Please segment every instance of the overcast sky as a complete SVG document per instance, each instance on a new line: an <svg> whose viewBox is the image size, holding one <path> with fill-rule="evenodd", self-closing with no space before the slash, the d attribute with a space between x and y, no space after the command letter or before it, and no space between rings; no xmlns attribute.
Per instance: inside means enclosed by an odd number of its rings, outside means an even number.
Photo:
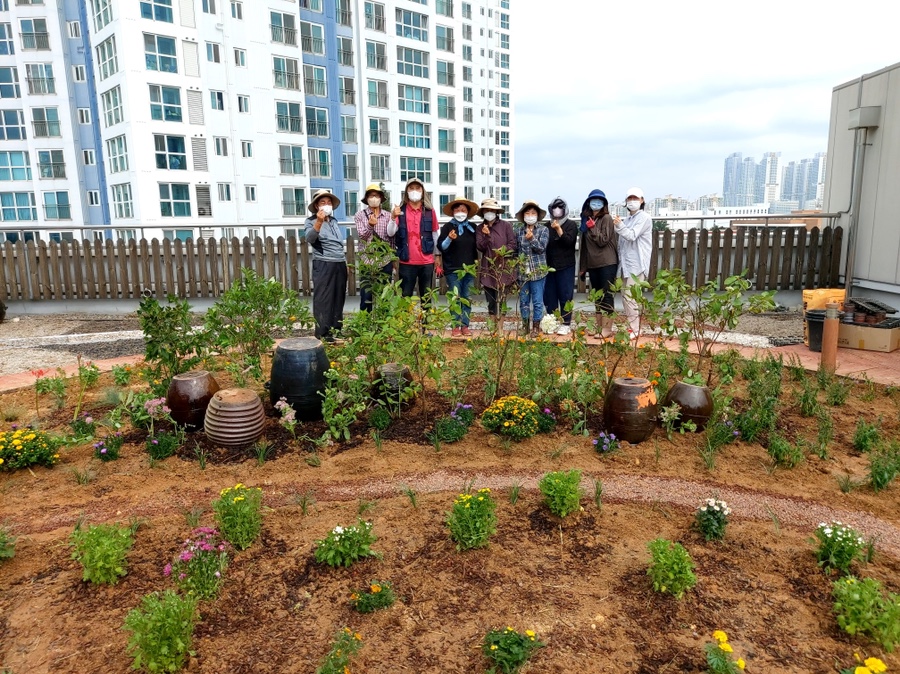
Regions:
<svg viewBox="0 0 900 674"><path fill-rule="evenodd" d="M763 151L781 151L783 163L826 151L832 89L838 85L900 61L900 4L895 0L841 2L801 0L753 0L731 3L690 0L686 2L598 2L594 0L513 0L511 39L515 109L515 200L536 198L544 205L559 193L578 208L591 188L601 187L613 201L623 199L629 186L642 186L648 197L669 194L690 198L721 191L725 157L735 151L759 160Z"/></svg>

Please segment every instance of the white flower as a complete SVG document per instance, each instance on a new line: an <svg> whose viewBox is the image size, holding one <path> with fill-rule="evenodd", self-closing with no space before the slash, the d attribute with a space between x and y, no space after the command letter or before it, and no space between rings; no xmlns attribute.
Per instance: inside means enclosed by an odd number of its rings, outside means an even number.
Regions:
<svg viewBox="0 0 900 674"><path fill-rule="evenodd" d="M341 526L337 526L333 529L333 533L340 535L344 533L344 528Z"/></svg>
<svg viewBox="0 0 900 674"><path fill-rule="evenodd" d="M707 508L706 506L703 506L698 509L702 512L706 512Z"/></svg>

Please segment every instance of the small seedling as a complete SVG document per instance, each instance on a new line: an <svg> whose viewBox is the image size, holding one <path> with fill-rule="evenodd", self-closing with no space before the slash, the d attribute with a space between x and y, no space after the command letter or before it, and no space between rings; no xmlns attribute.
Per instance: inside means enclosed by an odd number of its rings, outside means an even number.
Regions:
<svg viewBox="0 0 900 674"><path fill-rule="evenodd" d="M415 490L411 487L405 484L401 489L401 493L406 496L409 500L413 508L417 508L417 494Z"/></svg>
<svg viewBox="0 0 900 674"><path fill-rule="evenodd" d="M513 505L515 505L519 499L522 486L520 482L516 481L511 485L509 495L509 502Z"/></svg>

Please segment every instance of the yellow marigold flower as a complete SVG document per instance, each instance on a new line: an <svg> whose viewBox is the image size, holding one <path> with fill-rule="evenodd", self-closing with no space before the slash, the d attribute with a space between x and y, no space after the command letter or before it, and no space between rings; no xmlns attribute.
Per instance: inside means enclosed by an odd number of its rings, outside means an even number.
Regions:
<svg viewBox="0 0 900 674"><path fill-rule="evenodd" d="M717 630L712 633L712 637L719 643L726 643L728 640L727 634L721 630Z"/></svg>
<svg viewBox="0 0 900 674"><path fill-rule="evenodd" d="M654 377L659 378L661 375L662 374L658 371L655 371L654 373Z"/></svg>
<svg viewBox="0 0 900 674"><path fill-rule="evenodd" d="M351 631L349 627L345 627L344 630L345 633L347 634L351 634Z"/></svg>
<svg viewBox="0 0 900 674"><path fill-rule="evenodd" d="M370 591L374 594L380 593L382 590L381 586L377 584L372 584L370 587Z"/></svg>
<svg viewBox="0 0 900 674"><path fill-rule="evenodd" d="M746 665L745 661L741 658L739 658L735 663L740 670L744 670Z"/></svg>
<svg viewBox="0 0 900 674"><path fill-rule="evenodd" d="M733 649L731 645L726 642L723 642L719 644L719 648L723 651L727 653L732 653Z"/></svg>
<svg viewBox="0 0 900 674"><path fill-rule="evenodd" d="M872 657L865 660L865 666L869 668L874 674L880 674L886 672L887 668L884 662L877 658Z"/></svg>
<svg viewBox="0 0 900 674"><path fill-rule="evenodd" d="M492 644L490 647L490 650L497 650L497 646L496 644Z"/></svg>
<svg viewBox="0 0 900 674"><path fill-rule="evenodd" d="M361 634L357 632L357 633L354 634L354 638L357 640L362 640L362 638Z"/></svg>
<svg viewBox="0 0 900 674"><path fill-rule="evenodd" d="M353 593L350 595L350 599L354 601L358 600L360 598L358 594L357 593Z"/></svg>
<svg viewBox="0 0 900 674"><path fill-rule="evenodd" d="M854 674L872 674L871 670L867 667L863 666L859 666L854 669Z"/></svg>
<svg viewBox="0 0 900 674"><path fill-rule="evenodd" d="M351 672L348 666L346 666L345 665L343 674L351 674Z"/></svg>
<svg viewBox="0 0 900 674"><path fill-rule="evenodd" d="M537 634L532 630L526 630L525 632L526 636L533 638Z"/></svg>

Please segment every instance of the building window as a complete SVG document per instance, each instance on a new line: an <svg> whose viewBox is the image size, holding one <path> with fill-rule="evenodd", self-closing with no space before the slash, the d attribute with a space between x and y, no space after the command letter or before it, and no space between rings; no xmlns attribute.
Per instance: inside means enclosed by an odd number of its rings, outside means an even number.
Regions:
<svg viewBox="0 0 900 674"><path fill-rule="evenodd" d="M85 166L96 165L96 157L95 150L91 149L86 149L82 151L83 155L83 163Z"/></svg>
<svg viewBox="0 0 900 674"><path fill-rule="evenodd" d="M342 115L340 119L341 125L341 139L343 143L349 143L356 144L358 141L356 123L356 116L346 116Z"/></svg>
<svg viewBox="0 0 900 674"><path fill-rule="evenodd" d="M309 65L303 65L306 94L322 97L327 97L327 92L326 71L324 67Z"/></svg>
<svg viewBox="0 0 900 674"><path fill-rule="evenodd" d="M90 206L100 206L100 192L97 190L87 190L88 204Z"/></svg>
<svg viewBox="0 0 900 674"><path fill-rule="evenodd" d="M246 50L242 49L235 48L233 54L234 52L234 62L237 67L246 67L247 63L246 56Z"/></svg>
<svg viewBox="0 0 900 674"><path fill-rule="evenodd" d="M72 70L73 82L86 82L86 67L83 65L73 65Z"/></svg>
<svg viewBox="0 0 900 674"><path fill-rule="evenodd" d="M270 11L270 33L272 42L293 46L297 46L297 34L295 18L293 14Z"/></svg>
<svg viewBox="0 0 900 674"><path fill-rule="evenodd" d="M0 192L0 215L3 221L33 221L37 220L36 198L33 192Z"/></svg>
<svg viewBox="0 0 900 674"><path fill-rule="evenodd" d="M14 37L12 27L10 23L0 23L0 54L5 55L11 55L15 53Z"/></svg>
<svg viewBox="0 0 900 674"><path fill-rule="evenodd" d="M471 67L467 66L463 66L463 73L462 77L464 82L473 82L473 71ZM470 95L469 102L471 102L471 93ZM466 89L468 89L464 87L464 94Z"/></svg>
<svg viewBox="0 0 900 674"><path fill-rule="evenodd" d="M344 204L360 204L359 194L358 190L344 190Z"/></svg>
<svg viewBox="0 0 900 674"><path fill-rule="evenodd" d="M509 54L503 53L498 53L498 59L499 67L503 69L509 69Z"/></svg>
<svg viewBox="0 0 900 674"><path fill-rule="evenodd" d="M175 122L181 122L183 118L182 115L182 107L180 93L180 88L155 85L149 85L151 118L158 121Z"/></svg>
<svg viewBox="0 0 900 674"><path fill-rule="evenodd" d="M463 60L471 62L473 60L472 51L472 47L469 45L462 45L462 56Z"/></svg>
<svg viewBox="0 0 900 674"><path fill-rule="evenodd" d="M301 47L302 51L313 54L321 55L325 55L324 36L324 27L319 24L301 21L300 25L301 39Z"/></svg>
<svg viewBox="0 0 900 674"><path fill-rule="evenodd" d="M500 88L510 89L510 77L508 73L500 73Z"/></svg>
<svg viewBox="0 0 900 674"><path fill-rule="evenodd" d="M210 100L212 109L220 111L224 110L224 98L225 100L224 92L218 91L210 91Z"/></svg>
<svg viewBox="0 0 900 674"><path fill-rule="evenodd" d="M439 152L456 153L455 131L451 129L439 129L438 134L438 148Z"/></svg>
<svg viewBox="0 0 900 674"><path fill-rule="evenodd" d="M371 157L371 179L374 180L383 181L390 180L390 155L377 155L373 154Z"/></svg>
<svg viewBox="0 0 900 674"><path fill-rule="evenodd" d="M110 173L115 173L129 170L129 165L126 136L122 135L106 141L107 155L109 159Z"/></svg>
<svg viewBox="0 0 900 674"><path fill-rule="evenodd" d="M96 47L99 78L102 81L118 71L116 41L115 36L112 36Z"/></svg>
<svg viewBox="0 0 900 674"><path fill-rule="evenodd" d="M499 27L502 29L508 30L510 26L509 25L509 14L503 13L499 13Z"/></svg>
<svg viewBox="0 0 900 674"><path fill-rule="evenodd" d="M298 133L302 133L302 125L301 104L280 101L276 101L276 112L277 130L281 132Z"/></svg>
<svg viewBox="0 0 900 674"><path fill-rule="evenodd" d="M45 220L71 220L71 209L69 201L69 196L67 191L60 191L56 192L44 192L43 196Z"/></svg>
<svg viewBox="0 0 900 674"><path fill-rule="evenodd" d="M250 100L249 96L243 95L237 95L238 109L238 113L250 113Z"/></svg>
<svg viewBox="0 0 900 674"><path fill-rule="evenodd" d="M474 160L473 158L474 152L473 153L473 148L469 147L465 147L467 148L464 148L464 160L470 162Z"/></svg>
<svg viewBox="0 0 900 674"><path fill-rule="evenodd" d="M399 142L401 147L409 148L430 149L430 124L425 123L399 120Z"/></svg>
<svg viewBox="0 0 900 674"><path fill-rule="evenodd" d="M232 201L232 194L231 187L232 187L230 183L217 183L218 198L219 202L228 202Z"/></svg>
<svg viewBox="0 0 900 674"><path fill-rule="evenodd" d="M215 63L221 63L221 48L219 44L215 43L208 42L206 43L207 61Z"/></svg>
<svg viewBox="0 0 900 674"><path fill-rule="evenodd" d="M510 49L509 42L509 35L504 33L498 33L499 41L499 47L502 49Z"/></svg>
<svg viewBox="0 0 900 674"><path fill-rule="evenodd" d="M67 34L70 39L80 39L82 35L81 30L81 26L79 21L68 21L66 25L67 25Z"/></svg>
<svg viewBox="0 0 900 674"><path fill-rule="evenodd" d="M453 0L435 0L436 13L448 17L453 17Z"/></svg>
<svg viewBox="0 0 900 674"><path fill-rule="evenodd" d="M499 107L506 108L510 108L510 94L498 92L496 96Z"/></svg>
<svg viewBox="0 0 900 674"><path fill-rule="evenodd" d="M503 168L498 170L498 181L502 183L510 183L510 170L507 168Z"/></svg>
<svg viewBox="0 0 900 674"><path fill-rule="evenodd" d="M236 0L232 0L230 4L231 4L231 13L232 17L238 20L243 20L243 7L242 2Z"/></svg>
<svg viewBox="0 0 900 674"><path fill-rule="evenodd" d="M397 46L397 73L402 74L425 78L429 78L429 54L423 51Z"/></svg>
<svg viewBox="0 0 900 674"><path fill-rule="evenodd" d="M510 139L509 132L495 131L495 145L508 146L510 145Z"/></svg>
<svg viewBox="0 0 900 674"><path fill-rule="evenodd" d="M316 148L309 148L309 161L310 177L315 178L331 178L330 151Z"/></svg>
<svg viewBox="0 0 900 674"><path fill-rule="evenodd" d="M18 72L16 67L0 67L0 99L5 98L16 99L21 97L20 87L18 77Z"/></svg>
<svg viewBox="0 0 900 674"><path fill-rule="evenodd" d="M214 137L215 153L216 155L225 157L229 155L228 148L228 139L225 137Z"/></svg>
<svg viewBox="0 0 900 674"><path fill-rule="evenodd" d="M133 217L133 210L131 186L128 182L126 184L111 185L112 195L112 200L114 208L114 214L116 218L120 219Z"/></svg>
<svg viewBox="0 0 900 674"><path fill-rule="evenodd" d="M386 32L385 12L384 4L380 3L367 1L364 5L365 17L365 28L381 32Z"/></svg>
<svg viewBox="0 0 900 674"><path fill-rule="evenodd" d="M398 107L400 111L412 112L430 114L430 89L422 87L400 84L398 86Z"/></svg>
<svg viewBox="0 0 900 674"><path fill-rule="evenodd" d="M455 97L439 95L437 98L438 118L442 119L455 120Z"/></svg>
<svg viewBox="0 0 900 674"><path fill-rule="evenodd" d="M469 182L474 181L474 171L472 167L464 167L464 181Z"/></svg>
<svg viewBox="0 0 900 674"><path fill-rule="evenodd" d="M402 37L421 41L428 42L428 16L412 11L396 8L396 35Z"/></svg>
<svg viewBox="0 0 900 674"><path fill-rule="evenodd" d="M216 14L216 0L202 0L201 6L204 13L212 14Z"/></svg>
<svg viewBox="0 0 900 674"><path fill-rule="evenodd" d="M337 23L343 26L352 27L352 12L350 2L350 0L336 0L337 19Z"/></svg>
<svg viewBox="0 0 900 674"><path fill-rule="evenodd" d="M438 25L436 27L436 46L438 50L450 52L454 52L453 28L444 26Z"/></svg>
<svg viewBox="0 0 900 674"><path fill-rule="evenodd" d="M412 178L417 178L427 184L431 182L431 159L416 157L404 157L400 156L400 178L401 182L405 182Z"/></svg>
<svg viewBox="0 0 900 674"><path fill-rule="evenodd" d="M91 0L91 6L95 28L95 32L100 32L112 19L112 0Z"/></svg>
<svg viewBox="0 0 900 674"><path fill-rule="evenodd" d="M160 169L179 170L187 170L186 154L184 136L178 136L154 135L155 152L156 162L156 168Z"/></svg>
<svg viewBox="0 0 900 674"><path fill-rule="evenodd" d="M390 145L389 120L381 118L370 118L369 123L369 127L370 143L378 145Z"/></svg>
<svg viewBox="0 0 900 674"><path fill-rule="evenodd" d="M88 108L77 108L78 124L92 124L92 119L91 110Z"/></svg>
<svg viewBox="0 0 900 674"><path fill-rule="evenodd" d="M19 110L0 110L0 140L22 140L26 138L26 134L23 111ZM58 129L58 120L57 122L57 131Z"/></svg>
<svg viewBox="0 0 900 674"><path fill-rule="evenodd" d="M386 45L382 43L370 41L366 41L366 47L367 67L379 70L387 70L386 50Z"/></svg>
<svg viewBox="0 0 900 674"><path fill-rule="evenodd" d="M452 62L447 62L438 60L436 63L437 69L437 80L439 85L455 86L454 65Z"/></svg>
<svg viewBox="0 0 900 674"><path fill-rule="evenodd" d="M463 131L464 133L464 142L470 142L468 143L474 142L474 138L473 129L470 127L464 127ZM469 151L471 157L471 148L467 148ZM473 161L470 157L469 161Z"/></svg>
<svg viewBox="0 0 900 674"><path fill-rule="evenodd" d="M241 143L242 157L247 158L253 158L253 146L252 141L242 141Z"/></svg>
<svg viewBox="0 0 900 674"><path fill-rule="evenodd" d="M175 39L163 36L148 34L144 34L145 60L147 69L165 72L178 72L176 53Z"/></svg>
<svg viewBox="0 0 900 674"><path fill-rule="evenodd" d="M123 109L122 105L120 87L116 86L101 95L101 100L103 107L105 123L106 127L110 127L123 121Z"/></svg>
<svg viewBox="0 0 900 674"><path fill-rule="evenodd" d="M351 67L354 65L354 56L353 42L351 38L338 36L338 61L340 65Z"/></svg>
<svg viewBox="0 0 900 674"><path fill-rule="evenodd" d="M455 162L439 162L439 184L446 185L452 185L456 184L456 166Z"/></svg>
<svg viewBox="0 0 900 674"><path fill-rule="evenodd" d="M55 79L53 75L52 64L48 63L39 63L37 64L26 64L26 79L30 94L41 95L56 93L55 84Z"/></svg>
<svg viewBox="0 0 900 674"><path fill-rule="evenodd" d="M469 103L473 102L473 91L471 87L463 87L463 96L464 102L469 102ZM464 74L465 72L465 66L464 68Z"/></svg>
<svg viewBox="0 0 900 674"><path fill-rule="evenodd" d="M142 0L140 3L140 9L142 18L171 23L173 23L172 0Z"/></svg>
<svg viewBox="0 0 900 674"><path fill-rule="evenodd" d="M4 151L0 153L0 181L23 181L32 179L32 174L29 155L28 151Z"/></svg>
<svg viewBox="0 0 900 674"><path fill-rule="evenodd" d="M190 193L188 184L179 184L161 183L159 186L160 204L162 217L191 217L191 212Z"/></svg>
<svg viewBox="0 0 900 674"><path fill-rule="evenodd" d="M358 158L358 154L354 153L350 154L345 152L342 156L343 162L343 179L349 181L357 181L359 178L359 168L357 162Z"/></svg>
<svg viewBox="0 0 900 674"><path fill-rule="evenodd" d="M249 203L255 203L257 200L257 189L255 185L245 185L245 201Z"/></svg>
<svg viewBox="0 0 900 674"><path fill-rule="evenodd" d="M328 129L328 110L325 108L321 108L306 106L307 128L307 136L327 138L329 134Z"/></svg>
<svg viewBox="0 0 900 674"><path fill-rule="evenodd" d="M273 56L274 86L278 88L295 90L300 91L298 60L286 58Z"/></svg>
<svg viewBox="0 0 900 674"><path fill-rule="evenodd" d="M462 18L472 20L472 13L471 9L472 9L471 3L463 2L462 5Z"/></svg>
<svg viewBox="0 0 900 674"><path fill-rule="evenodd" d="M302 175L304 172L303 164L304 160L304 150L303 146L295 145L279 145L279 170L282 175Z"/></svg>
<svg viewBox="0 0 900 674"><path fill-rule="evenodd" d="M340 95L340 103L348 105L355 105L355 80L351 77L339 77Z"/></svg>
<svg viewBox="0 0 900 674"><path fill-rule="evenodd" d="M388 108L388 102L387 83L382 81L372 80L368 80L367 84L368 88L368 103L370 107L384 108Z"/></svg>
<svg viewBox="0 0 900 674"><path fill-rule="evenodd" d="M288 187L282 189L282 210L283 216L292 217L306 217L306 207L305 190L301 188Z"/></svg>
<svg viewBox="0 0 900 674"><path fill-rule="evenodd" d="M505 127L510 127L510 112L499 112L499 122L500 126Z"/></svg>

